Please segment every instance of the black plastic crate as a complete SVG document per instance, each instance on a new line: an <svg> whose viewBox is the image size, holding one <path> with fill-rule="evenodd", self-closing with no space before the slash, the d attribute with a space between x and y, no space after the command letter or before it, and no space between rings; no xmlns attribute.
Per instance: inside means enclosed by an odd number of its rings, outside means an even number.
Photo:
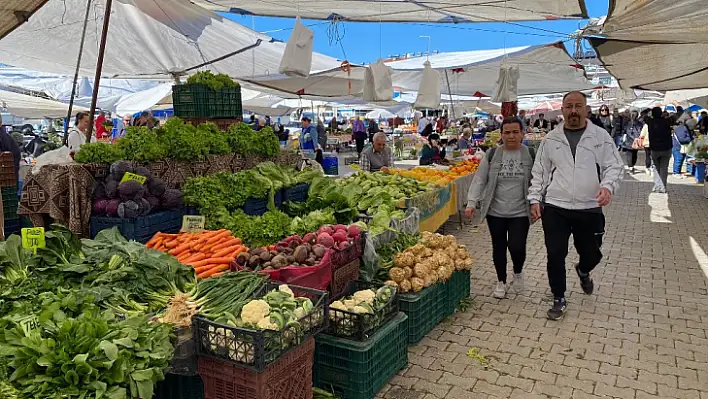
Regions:
<svg viewBox="0 0 708 399"><path fill-rule="evenodd" d="M204 385L200 376L187 376L171 374L165 374L165 380L158 382L155 387L154 399L204 399Z"/></svg>
<svg viewBox="0 0 708 399"><path fill-rule="evenodd" d="M300 203L306 201L308 197L308 193L310 185L307 183L300 183L292 187L286 188L283 191L283 201L288 201Z"/></svg>
<svg viewBox="0 0 708 399"><path fill-rule="evenodd" d="M398 296L396 292L383 307L374 313L356 313L345 310L337 309L329 307L329 324L327 333L335 336L363 341L370 337L398 313ZM343 299L350 296L357 291L368 289L377 290L384 285L357 280L349 282L344 292L332 301Z"/></svg>
<svg viewBox="0 0 708 399"><path fill-rule="evenodd" d="M6 219L4 222L4 232L5 238L13 234L20 234L21 228L22 228L20 219L18 218L14 218L16 219Z"/></svg>
<svg viewBox="0 0 708 399"><path fill-rule="evenodd" d="M268 330L254 330L217 323L202 317L195 317L193 327L195 335L197 354L200 357L204 356L226 361L259 372L263 371L266 366L276 361L283 355L315 335L327 328L328 292L292 285L288 285L296 297L307 297L313 302L313 311L299 319L296 324L291 325L280 331ZM260 298L272 290L277 289L281 283L268 281L251 297L255 299ZM301 336L297 333L301 328Z"/></svg>
<svg viewBox="0 0 708 399"><path fill-rule="evenodd" d="M195 213L188 209L180 209L178 210L169 210L159 211L149 215L133 219L127 219L107 217L91 217L91 237L94 238L100 231L114 227L118 227L120 232L126 239L144 243L151 239L157 232L172 233L177 233L181 229L183 216Z"/></svg>
<svg viewBox="0 0 708 399"><path fill-rule="evenodd" d="M244 204L243 209L244 213L251 216L260 216L264 214L268 209L268 198L257 198L249 197ZM282 190L278 190L275 195L274 200L276 208L281 208L283 200Z"/></svg>
<svg viewBox="0 0 708 399"><path fill-rule="evenodd" d="M230 88L223 88L220 90L214 90L205 85L196 84L173 85L173 106L175 116L182 118L228 118L237 119L242 118L243 112L241 98L241 91L240 87Z"/></svg>

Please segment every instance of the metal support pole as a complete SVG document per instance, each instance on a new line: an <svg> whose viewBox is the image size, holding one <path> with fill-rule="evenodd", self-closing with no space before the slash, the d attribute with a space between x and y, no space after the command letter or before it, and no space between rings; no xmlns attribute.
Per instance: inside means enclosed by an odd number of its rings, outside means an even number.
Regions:
<svg viewBox="0 0 708 399"><path fill-rule="evenodd" d="M445 69L445 76L448 88L448 92L451 106L452 116L452 120L456 120L456 116L455 115L453 99L452 98L450 84L447 69Z"/></svg>
<svg viewBox="0 0 708 399"><path fill-rule="evenodd" d="M68 136L68 132L71 121L72 112L74 100L76 93L77 86L84 45L87 26L90 14L91 4L92 0L88 0L87 3L85 16L80 43L78 57L75 72L70 100L68 108L67 116L67 120L64 138L63 139L63 145L67 145Z"/></svg>
<svg viewBox="0 0 708 399"><path fill-rule="evenodd" d="M106 1L102 33L100 44L95 76L92 99L89 117L89 124L86 136L86 142L89 143L93 131L94 117L96 106L99 89L106 44L109 25L112 5L113 0L106 0Z"/></svg>

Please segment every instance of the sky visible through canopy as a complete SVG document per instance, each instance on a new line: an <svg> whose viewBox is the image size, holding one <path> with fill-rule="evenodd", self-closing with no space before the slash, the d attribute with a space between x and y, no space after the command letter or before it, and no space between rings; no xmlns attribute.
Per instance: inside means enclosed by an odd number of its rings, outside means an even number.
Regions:
<svg viewBox="0 0 708 399"><path fill-rule="evenodd" d="M339 25L335 31L328 21L306 20L307 15L302 15L303 22L315 31L314 51L340 59L346 59L352 63L373 63L380 57L386 58L390 55L399 54L425 52L428 47L428 38L419 36L430 36L430 49L442 52L490 49L547 43L568 39L568 35L584 25L587 20L541 21L537 22L503 23L436 24L430 23L365 23L345 22ZM288 41L294 20L286 18L258 17L224 14L234 21L283 41ZM591 17L599 17L607 14L609 0L585 0L588 12ZM575 42L569 40L565 44L571 53Z"/></svg>

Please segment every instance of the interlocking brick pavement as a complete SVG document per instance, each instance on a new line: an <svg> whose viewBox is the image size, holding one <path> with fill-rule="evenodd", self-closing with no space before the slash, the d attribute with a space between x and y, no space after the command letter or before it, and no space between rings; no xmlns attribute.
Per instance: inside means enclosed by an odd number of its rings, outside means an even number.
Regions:
<svg viewBox="0 0 708 399"><path fill-rule="evenodd" d="M496 277L491 260L491 244L486 226L459 228L449 221L445 229L467 245L475 260L472 276L472 306L465 312L458 312L439 325L418 344L409 348L410 366L396 375L376 397L390 399L427 399L446 398L485 399L508 398L531 399L549 398L580 399L602 398L643 399L655 398L708 399L708 233L708 199L703 198L703 188L686 178L670 178L670 194L652 194L648 176L640 174L626 178L612 205L606 210L607 226L603 248L604 260L593 273L596 288L593 296L584 295L570 265L578 259L572 247L568 260L568 311L562 321L547 321L545 315L552 301L546 273L546 255L540 223L533 226L529 235L525 273L526 291L519 295L509 293L505 299L497 300L490 296ZM465 353L475 347L490 362L486 367Z"/></svg>

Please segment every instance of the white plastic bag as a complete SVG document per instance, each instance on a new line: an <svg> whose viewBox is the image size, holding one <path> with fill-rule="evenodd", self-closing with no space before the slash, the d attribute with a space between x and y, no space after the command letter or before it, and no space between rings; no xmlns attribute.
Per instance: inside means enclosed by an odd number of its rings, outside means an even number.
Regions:
<svg viewBox="0 0 708 399"><path fill-rule="evenodd" d="M301 23L300 17L296 17L295 26L285 48L279 68L279 72L291 77L309 77L311 69L313 48L314 32Z"/></svg>
<svg viewBox="0 0 708 399"><path fill-rule="evenodd" d="M494 93L491 100L493 102L510 102L517 101L517 83L520 75L518 66L510 65L503 61L500 67L499 75Z"/></svg>
<svg viewBox="0 0 708 399"><path fill-rule="evenodd" d="M429 61L425 61L420 85L415 103L413 108L420 109L438 109L441 101L441 90L440 75L436 70L432 68Z"/></svg>
<svg viewBox="0 0 708 399"><path fill-rule="evenodd" d="M383 60L379 59L377 62L372 64L366 69L363 93L363 99L370 102L385 101L390 101L393 97L392 74L392 69L384 64Z"/></svg>
<svg viewBox="0 0 708 399"><path fill-rule="evenodd" d="M51 165L59 165L66 164L74 162L72 157L69 154L69 148L65 146L59 147L61 148L44 153L35 159L35 163L32 169L32 174L38 174L42 166Z"/></svg>

